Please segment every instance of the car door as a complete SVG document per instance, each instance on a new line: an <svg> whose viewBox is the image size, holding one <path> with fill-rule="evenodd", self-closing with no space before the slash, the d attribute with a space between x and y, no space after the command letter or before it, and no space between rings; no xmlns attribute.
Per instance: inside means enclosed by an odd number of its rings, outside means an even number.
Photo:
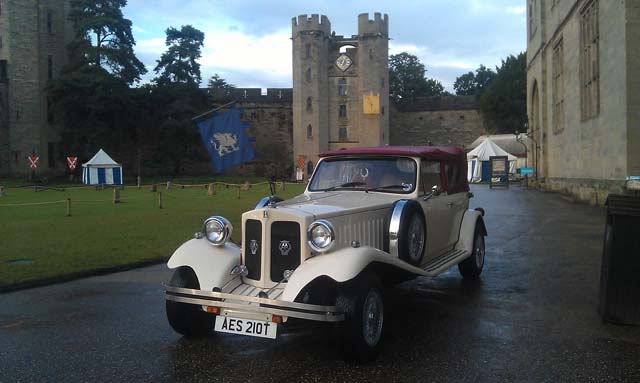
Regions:
<svg viewBox="0 0 640 383"><path fill-rule="evenodd" d="M434 161L422 161L420 171L420 193L419 202L422 206L425 216L427 229L426 252L424 260L428 262L445 252L450 247L452 219L450 212L451 208L449 205L450 200L444 191L441 172L441 163ZM438 191L432 194L432 190L435 186Z"/></svg>
<svg viewBox="0 0 640 383"><path fill-rule="evenodd" d="M459 164L454 162L443 163L444 181L446 182L445 188L447 191L446 200L446 204L449 209L449 214L452 224L448 243L447 247L452 248L459 239L459 233L464 213L468 208L468 192L466 188L462 187L461 177L464 177L461 171Z"/></svg>

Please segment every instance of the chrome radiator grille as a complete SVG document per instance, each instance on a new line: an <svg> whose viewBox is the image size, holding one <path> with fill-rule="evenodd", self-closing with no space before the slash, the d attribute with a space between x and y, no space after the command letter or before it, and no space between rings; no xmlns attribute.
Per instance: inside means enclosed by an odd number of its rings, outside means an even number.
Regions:
<svg viewBox="0 0 640 383"><path fill-rule="evenodd" d="M297 222L277 221L271 224L270 267L270 277L273 282L280 282L283 278L283 272L286 270L295 270L300 264L301 255L300 226Z"/></svg>
<svg viewBox="0 0 640 383"><path fill-rule="evenodd" d="M261 280L262 246L262 223L257 220L247 219L244 230L244 239L243 243L244 253L244 264L246 265L249 272L247 278L255 280Z"/></svg>

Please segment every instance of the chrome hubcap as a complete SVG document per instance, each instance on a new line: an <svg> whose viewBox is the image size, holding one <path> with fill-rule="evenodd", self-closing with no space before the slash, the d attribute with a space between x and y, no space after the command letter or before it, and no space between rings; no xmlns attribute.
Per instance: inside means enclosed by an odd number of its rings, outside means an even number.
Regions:
<svg viewBox="0 0 640 383"><path fill-rule="evenodd" d="M364 303L363 312L363 333L366 343L371 347L375 347L381 338L383 323L383 299L381 293L378 289L371 289L367 295Z"/></svg>
<svg viewBox="0 0 640 383"><path fill-rule="evenodd" d="M476 238L475 245L475 258L478 269L482 269L484 262L485 249L484 242L484 238L481 234Z"/></svg>
<svg viewBox="0 0 640 383"><path fill-rule="evenodd" d="M409 244L409 258L416 260L420 259L421 255L423 251L424 241L424 232L421 221L417 215L414 215L410 223L408 232Z"/></svg>

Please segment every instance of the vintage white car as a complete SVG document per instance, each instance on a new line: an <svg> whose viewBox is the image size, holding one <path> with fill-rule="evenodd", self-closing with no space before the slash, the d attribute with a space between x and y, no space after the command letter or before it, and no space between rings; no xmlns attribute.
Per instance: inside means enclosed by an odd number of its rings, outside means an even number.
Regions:
<svg viewBox="0 0 640 383"><path fill-rule="evenodd" d="M453 147L386 147L342 149L323 153L303 195L284 201L272 196L262 199L255 209L242 214L242 247L231 241L232 227L227 219L217 216L207 217L201 231L177 249L168 262L168 268L176 269L166 289L166 308L168 320L175 331L189 337L208 335L214 331L275 339L279 330L290 318L337 323L343 356L356 361L369 361L378 354L385 327L385 287L419 276L437 276L456 264L464 278L477 278L483 269L485 252L484 238L487 234L481 209L469 210L470 193L466 177L466 156L461 149Z"/></svg>

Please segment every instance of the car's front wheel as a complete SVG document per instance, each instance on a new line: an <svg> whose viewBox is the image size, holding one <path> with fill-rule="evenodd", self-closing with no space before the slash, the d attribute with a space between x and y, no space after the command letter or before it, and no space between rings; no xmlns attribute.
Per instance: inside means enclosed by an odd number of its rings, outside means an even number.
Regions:
<svg viewBox="0 0 640 383"><path fill-rule="evenodd" d="M339 295L336 303L338 307L345 315L345 320L341 324L340 330L341 351L346 360L363 363L373 360L380 351L385 328L384 303L384 296L382 287L378 279L372 275L365 275L351 286L345 287Z"/></svg>
<svg viewBox="0 0 640 383"><path fill-rule="evenodd" d="M484 236L477 226L474 235L473 251L470 257L458 264L460 274L466 279L475 279L479 277L483 269L485 260L485 245Z"/></svg>
<svg viewBox="0 0 640 383"><path fill-rule="evenodd" d="M166 312L169 323L175 331L187 337L200 337L210 335L214 326L215 321L215 317L203 311L200 306L191 304L177 302L166 300ZM169 283L169 286L193 289L200 289L199 283L195 273L190 267L181 267L176 269Z"/></svg>

